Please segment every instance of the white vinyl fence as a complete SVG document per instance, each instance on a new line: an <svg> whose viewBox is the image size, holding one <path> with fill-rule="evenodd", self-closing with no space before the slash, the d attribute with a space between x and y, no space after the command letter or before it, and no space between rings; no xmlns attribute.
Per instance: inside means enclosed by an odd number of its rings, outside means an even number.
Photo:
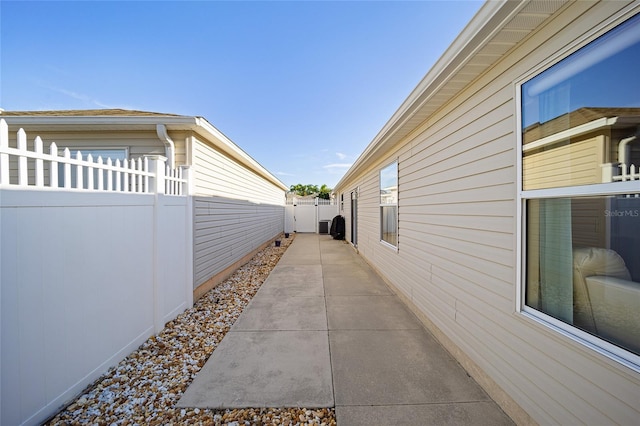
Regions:
<svg viewBox="0 0 640 426"><path fill-rule="evenodd" d="M620 182L629 181L640 180L640 167L633 164L628 165L624 163L616 163L614 164L608 163L603 165L603 182Z"/></svg>
<svg viewBox="0 0 640 426"><path fill-rule="evenodd" d="M300 198L292 197L287 203L285 210L285 232L316 233L328 233L333 218L339 214L339 207L335 200L329 200L318 198Z"/></svg>
<svg viewBox="0 0 640 426"><path fill-rule="evenodd" d="M89 191L104 191L146 193L158 193L172 195L187 195L187 181L185 167L172 169L166 165L166 158L161 156L146 156L129 160L93 158L90 153L85 161L81 152L77 151L73 157L69 148L65 148L61 157L56 143L49 144L48 153L43 153L43 142L39 136L33 140L34 151L27 150L27 136L22 128L17 133L17 148L9 147L8 126L4 120L0 120L0 186L16 185L20 187L29 187L41 189L69 189Z"/></svg>
<svg viewBox="0 0 640 426"><path fill-rule="evenodd" d="M27 151L26 145L9 148L6 124L0 120L0 377L0 425L40 424L81 391L193 303L192 215L190 198L186 196L188 171L166 173L163 157L146 158L129 165L86 161L66 155L58 156L57 146L44 155L38 138L33 151ZM63 176L62 188L55 176L60 170Z"/></svg>

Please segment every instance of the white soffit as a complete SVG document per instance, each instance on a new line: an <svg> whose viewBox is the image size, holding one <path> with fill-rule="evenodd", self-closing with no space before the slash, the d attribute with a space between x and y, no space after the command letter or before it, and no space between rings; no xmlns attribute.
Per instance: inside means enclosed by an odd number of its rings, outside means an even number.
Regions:
<svg viewBox="0 0 640 426"><path fill-rule="evenodd" d="M347 179L368 162L375 161L378 153L384 153L384 147L391 147L400 141L465 87L498 61L520 42L568 2L567 0L531 1L495 1L489 0L482 7L462 32L422 80L343 177L341 182Z"/></svg>

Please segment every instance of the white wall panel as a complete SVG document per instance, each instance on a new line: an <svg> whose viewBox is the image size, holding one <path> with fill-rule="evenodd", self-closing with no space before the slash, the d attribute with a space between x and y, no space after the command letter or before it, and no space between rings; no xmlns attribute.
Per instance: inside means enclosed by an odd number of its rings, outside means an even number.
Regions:
<svg viewBox="0 0 640 426"><path fill-rule="evenodd" d="M53 414L79 392L131 352L152 334L163 328L164 324L190 305L191 283L190 233L187 226L189 214L187 197L167 197L154 195L21 190L0 190L0 231L2 236L0 250L1 298L1 358L2 424L38 424Z"/></svg>

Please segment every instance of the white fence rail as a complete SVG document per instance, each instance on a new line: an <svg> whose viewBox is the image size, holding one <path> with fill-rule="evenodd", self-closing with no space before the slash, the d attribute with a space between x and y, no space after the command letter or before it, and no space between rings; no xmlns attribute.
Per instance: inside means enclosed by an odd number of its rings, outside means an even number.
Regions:
<svg viewBox="0 0 640 426"><path fill-rule="evenodd" d="M615 182L640 181L640 167L633 164L629 165L622 163L608 163L602 165L602 182ZM629 194L625 197L632 198L638 198L639 194Z"/></svg>
<svg viewBox="0 0 640 426"><path fill-rule="evenodd" d="M614 182L623 181L627 181L640 180L640 167L637 167L631 163L630 167L625 164L621 164L617 167L619 167L619 174L611 177Z"/></svg>
<svg viewBox="0 0 640 426"><path fill-rule="evenodd" d="M336 201L333 199L323 199L318 197L314 198L302 198L292 197L287 199L286 204L289 205L310 206L329 205L335 205Z"/></svg>
<svg viewBox="0 0 640 426"><path fill-rule="evenodd" d="M640 180L640 167L633 164L629 165L622 163L607 163L602 165L602 182L619 182Z"/></svg>
<svg viewBox="0 0 640 426"><path fill-rule="evenodd" d="M94 158L89 154L85 160L81 151L77 151L73 157L69 148L65 148L60 156L59 147L54 143L49 144L48 153L44 152L42 139L38 136L33 140L34 151L27 149L27 135L22 128L17 133L17 144L15 148L9 146L9 137L8 126L4 120L0 120L0 187L15 186L22 188L68 190L144 193L156 193L170 195L188 195L188 168L180 167L173 169L166 165L166 158L161 156L146 156L129 160Z"/></svg>

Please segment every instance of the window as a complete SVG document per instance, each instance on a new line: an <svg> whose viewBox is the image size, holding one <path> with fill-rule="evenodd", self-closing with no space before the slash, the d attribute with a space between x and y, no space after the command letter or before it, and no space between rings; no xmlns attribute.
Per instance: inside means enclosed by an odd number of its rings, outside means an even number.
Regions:
<svg viewBox="0 0 640 426"><path fill-rule="evenodd" d="M101 157L105 165L109 157L115 166L115 160L120 160L121 163L128 159L128 152L126 148L111 148L103 149L85 148L83 149L70 149L70 158L76 159L76 157L79 150L82 156L82 160L87 161L90 154L94 163ZM64 167L64 163L58 163L58 183L59 187L64 187L65 183ZM77 171L76 167L70 167L70 187L76 187L77 183ZM83 167L83 186L86 190L88 180L87 169ZM97 182L99 170L94 168L94 182ZM60 149L58 155L63 157L64 153L64 149ZM108 171L102 171L105 182Z"/></svg>
<svg viewBox="0 0 640 426"><path fill-rule="evenodd" d="M396 161L380 171L380 239L385 242L397 248L398 240L398 166Z"/></svg>
<svg viewBox="0 0 640 426"><path fill-rule="evenodd" d="M521 310L534 316L633 364L636 368L640 366L640 246L640 81L640 14L609 32L538 75L520 85L521 115L521 187L519 193L522 209L523 251L522 278L524 285Z"/></svg>

